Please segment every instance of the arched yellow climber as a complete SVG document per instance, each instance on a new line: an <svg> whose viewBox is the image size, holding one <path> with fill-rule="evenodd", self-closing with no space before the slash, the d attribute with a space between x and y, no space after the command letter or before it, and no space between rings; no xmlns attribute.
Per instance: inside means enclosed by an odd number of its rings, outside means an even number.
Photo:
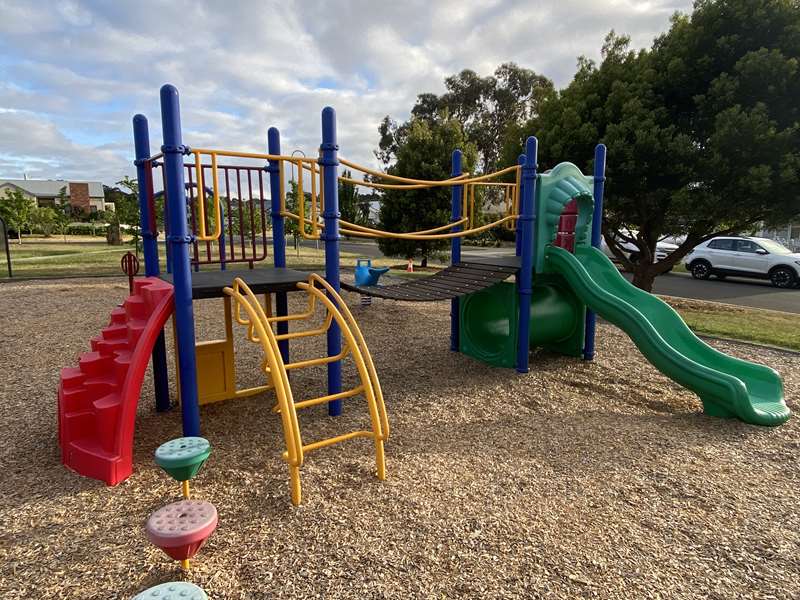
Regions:
<svg viewBox="0 0 800 600"><path fill-rule="evenodd" d="M343 441L359 437L373 438L375 448L377 477L382 480L386 477L384 446L389 434L389 425L380 384L369 350L355 319L341 296L320 276L312 273L306 281L296 286L308 294L308 308L305 312L276 317L267 314L256 296L241 278L236 278L232 287L225 287L223 292L235 302L234 315L237 323L246 326L248 340L261 345L265 358L261 368L272 379L277 401L276 410L281 417L286 447L282 457L289 464L292 502L297 506L301 501L300 467L303 463L305 453ZM298 409L359 395L365 396L370 416L372 431L358 430L306 444L302 440L297 415ZM325 364L345 358L348 354L353 358L360 383L353 388L338 393L296 402L287 374L288 370ZM333 320L340 326L344 343L341 353L333 356L312 359L285 364L278 346L278 340L325 335ZM326 317L320 327L279 335L273 331L272 324L281 321L305 321L314 317L317 301L326 309Z"/></svg>

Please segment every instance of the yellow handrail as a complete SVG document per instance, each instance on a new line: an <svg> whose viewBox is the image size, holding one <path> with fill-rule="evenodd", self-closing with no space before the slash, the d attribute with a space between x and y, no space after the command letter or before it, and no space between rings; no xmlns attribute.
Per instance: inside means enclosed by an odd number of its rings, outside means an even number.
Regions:
<svg viewBox="0 0 800 600"><path fill-rule="evenodd" d="M402 177L373 170L344 159L340 157L339 162L354 169L380 178L407 183L414 184L427 185L431 187L447 187L469 183L474 183L493 179L507 173L521 169L520 165L514 165L505 168L499 171L472 178L462 179L454 178L446 180L424 180ZM399 188L387 188L390 189L401 189Z"/></svg>
<svg viewBox="0 0 800 600"><path fill-rule="evenodd" d="M440 226L426 230L411 232L416 235L424 235L436 233L442 230L454 228L467 222L468 218L464 217L459 220ZM339 219L339 223L348 229L373 233L381 233L384 231L352 223L342 219Z"/></svg>
<svg viewBox="0 0 800 600"><path fill-rule="evenodd" d="M417 189L428 189L435 186L429 183L411 184L384 184L376 182L371 182L349 178L340 175L337 180L360 186L378 189L412 190ZM459 184L463 180L468 177L468 174L464 174L447 180L441 180L444 182L453 182L452 185Z"/></svg>
<svg viewBox="0 0 800 600"><path fill-rule="evenodd" d="M214 235L208 235L206 228L206 219L205 204L206 198L202 162L200 153L194 149L195 159L195 168L197 177L198 223L199 235L195 236L198 241L215 241L220 237L222 229L221 209L218 185L217 162L216 154L211 155L212 166L213 192L213 201L215 220Z"/></svg>
<svg viewBox="0 0 800 600"><path fill-rule="evenodd" d="M379 230L363 231L341 228L340 232L347 235L355 237L374 238L389 238L394 239L417 240L423 241L428 240L436 240L457 238L480 233L509 221L517 219L519 215L510 215L485 225L461 231L443 234L431 234L427 235L396 233Z"/></svg>

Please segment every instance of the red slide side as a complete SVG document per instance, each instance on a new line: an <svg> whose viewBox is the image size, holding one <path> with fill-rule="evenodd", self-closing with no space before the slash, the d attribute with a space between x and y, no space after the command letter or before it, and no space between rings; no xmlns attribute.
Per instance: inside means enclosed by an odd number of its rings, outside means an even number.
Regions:
<svg viewBox="0 0 800 600"><path fill-rule="evenodd" d="M109 485L115 485L129 477L132 472L132 449L136 411L142 383L154 344L173 310L173 287L159 278L149 277L134 281L134 293L112 311L109 325L102 330L100 335L91 340L91 351L80 355L77 367L62 368L58 392L58 422L62 461L66 466L82 475L104 481Z"/></svg>

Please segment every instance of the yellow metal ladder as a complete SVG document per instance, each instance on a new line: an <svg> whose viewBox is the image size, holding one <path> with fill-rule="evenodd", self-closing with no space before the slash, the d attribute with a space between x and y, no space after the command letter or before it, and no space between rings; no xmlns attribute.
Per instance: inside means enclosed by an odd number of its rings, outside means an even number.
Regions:
<svg viewBox="0 0 800 600"><path fill-rule="evenodd" d="M369 350L355 319L341 296L320 276L312 273L306 282L298 283L297 287L308 294L308 308L306 312L279 316L268 316L258 299L242 279L236 277L232 287L225 287L223 292L234 301L234 319L241 325L247 326L247 336L250 341L261 344L265 357L262 368L272 381L277 400L275 410L280 414L287 448L282 455L289 466L291 487L291 498L294 505L300 505L301 499L300 468L303 463L305 453L353 438L368 437L374 440L378 478L384 480L386 475L384 445L389 433L389 425L380 384ZM306 444L302 442L296 410L303 408L363 394L367 402L372 430L358 430ZM352 388L338 393L295 402L287 374L288 370L327 364L344 358L349 355L353 358L360 383ZM338 324L342 333L343 349L335 356L316 358L285 364L278 346L279 340L325 335L334 320ZM323 324L318 328L276 335L272 324L283 321L311 320L316 311L317 301L327 310Z"/></svg>

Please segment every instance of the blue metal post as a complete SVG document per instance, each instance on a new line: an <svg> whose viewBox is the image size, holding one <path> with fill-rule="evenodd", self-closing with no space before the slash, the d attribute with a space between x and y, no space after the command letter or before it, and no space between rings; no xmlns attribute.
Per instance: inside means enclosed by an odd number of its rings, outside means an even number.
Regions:
<svg viewBox="0 0 800 600"><path fill-rule="evenodd" d="M158 260L157 233L151 229L151 222L155 222L154 215L150 215L149 195L151 191L148 181L148 170L152 167L147 161L150 155L150 147L148 121L144 115L138 114L133 117L133 125L135 148L135 164L137 169L138 191L138 198L140 209L140 225L145 266L145 277L157 277L160 272ZM168 374L166 356L165 338L163 328L155 343L152 354L152 362L154 378L156 412L162 412L169 410L171 406L169 395Z"/></svg>
<svg viewBox="0 0 800 600"><path fill-rule="evenodd" d="M450 351L459 351L459 299L454 297L451 301L451 309L450 314L451 320ZM461 219L463 185L451 186L451 221L454 222ZM451 159L451 175L454 177L462 175L462 152L457 149L453 151ZM454 265L461 262L461 237L454 237L451 241L451 264ZM453 232L461 231L463 227L457 226L452 229Z"/></svg>
<svg viewBox="0 0 800 600"><path fill-rule="evenodd" d="M189 250L192 238L187 229L187 221L183 157L186 150L182 143L178 90L174 86L167 84L161 87L160 93L162 120L164 165L166 180L166 198L169 203L169 234L166 241L170 248L172 260L174 295L174 317L176 329L176 350L178 357L183 429L184 436L200 436L200 425L195 348L195 337L192 298L191 268Z"/></svg>
<svg viewBox="0 0 800 600"><path fill-rule="evenodd" d="M520 202L521 206L518 224L518 231L521 225L521 271L518 280L519 307L518 330L517 362L516 371L524 374L529 371L530 308L532 292L533 270L533 242L535 218L535 195L538 142L536 138L532 136L526 140L525 159L522 170L523 191Z"/></svg>
<svg viewBox="0 0 800 600"><path fill-rule="evenodd" d="M601 244L603 211L603 201L606 161L606 148L604 144L598 144L595 149L594 164L594 183L593 187L594 207L592 220L591 243L593 247L599 248ZM583 355L584 360L593 360L595 353L596 323L596 314L592 311L587 309L585 328L585 335Z"/></svg>
<svg viewBox="0 0 800 600"><path fill-rule="evenodd" d="M281 214L281 185L280 164L279 160L271 160L265 168L269 174L270 184L272 232L273 240L273 259L275 268L286 268L286 251L284 218ZM277 156L281 154L279 130L271 126L268 131L268 154ZM288 314L288 300L286 292L277 292L276 297L276 316L284 316ZM278 345L284 362L289 363L289 340L279 340ZM277 329L278 334L286 334L289 330L288 322L278 322Z"/></svg>
<svg viewBox="0 0 800 600"><path fill-rule="evenodd" d="M522 245L521 228L520 223L518 220L515 226L515 240L516 248L515 253L517 257L521 257ZM518 197L521 201L524 191L524 181L520 176L520 181L518 193ZM525 154L521 154L518 158L518 163L520 166L524 166L526 159ZM521 206L518 206L518 209L521 213Z"/></svg>
<svg viewBox="0 0 800 600"><path fill-rule="evenodd" d="M339 257L339 236L338 169L336 118L335 109L326 106L322 112L322 142L320 147L321 153L318 163L323 167L323 184L325 204L323 215L325 227L322 237L325 243L325 276L328 283L338 292L340 288ZM342 391L341 370L341 361L336 361L327 364L328 380L328 394L336 394ZM334 320L327 332L327 348L328 356L335 356L341 352L341 333L338 325ZM328 402L329 415L334 416L340 415L342 411L341 399Z"/></svg>

